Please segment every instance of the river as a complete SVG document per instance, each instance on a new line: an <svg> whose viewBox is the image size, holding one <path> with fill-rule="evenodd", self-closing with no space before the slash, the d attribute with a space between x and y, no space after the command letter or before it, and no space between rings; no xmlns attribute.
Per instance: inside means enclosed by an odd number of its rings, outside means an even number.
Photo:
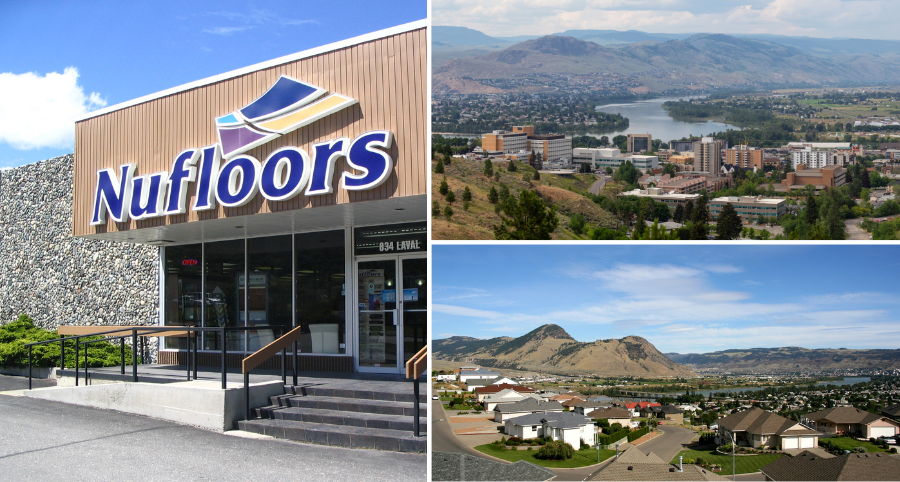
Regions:
<svg viewBox="0 0 900 482"><path fill-rule="evenodd" d="M653 139L659 139L667 143L671 140L681 139L682 137L701 136L730 129L740 130L740 127L724 123L711 121L699 122L689 122L674 120L662 107L662 103L671 100L702 98L697 96L666 97L621 104L610 104L596 107L596 110L607 113L620 114L629 119L629 127L624 130L603 134L611 139L614 135L637 134L651 134ZM602 134L587 134L599 138Z"/></svg>

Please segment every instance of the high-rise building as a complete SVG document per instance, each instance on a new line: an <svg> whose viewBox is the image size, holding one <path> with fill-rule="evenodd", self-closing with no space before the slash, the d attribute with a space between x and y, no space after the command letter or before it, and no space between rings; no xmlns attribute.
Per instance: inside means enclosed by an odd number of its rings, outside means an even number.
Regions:
<svg viewBox="0 0 900 482"><path fill-rule="evenodd" d="M763 151L757 148L753 148L746 145L738 145L726 150L726 154L725 163L736 167L747 168L751 168L763 169Z"/></svg>
<svg viewBox="0 0 900 482"><path fill-rule="evenodd" d="M504 154L514 154L527 149L528 145L527 134L523 132L508 132L504 130L496 130L491 133L482 135L482 150L492 152L501 152Z"/></svg>
<svg viewBox="0 0 900 482"><path fill-rule="evenodd" d="M652 150L652 136L649 134L627 134L627 146L626 148L627 152L640 153L647 151Z"/></svg>
<svg viewBox="0 0 900 482"><path fill-rule="evenodd" d="M712 137L703 137L700 142L694 144L695 171L706 172L713 174L721 173L722 161L721 151L724 145L724 140L717 140Z"/></svg>

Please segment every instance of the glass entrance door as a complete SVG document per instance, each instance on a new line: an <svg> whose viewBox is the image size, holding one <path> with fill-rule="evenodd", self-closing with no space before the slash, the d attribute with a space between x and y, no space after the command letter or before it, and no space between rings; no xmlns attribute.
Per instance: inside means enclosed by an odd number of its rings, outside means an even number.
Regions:
<svg viewBox="0 0 900 482"><path fill-rule="evenodd" d="M359 371L404 373L406 361L426 344L427 332L427 261L422 256L380 256L378 259L361 259L357 262L356 281L358 316L357 342Z"/></svg>

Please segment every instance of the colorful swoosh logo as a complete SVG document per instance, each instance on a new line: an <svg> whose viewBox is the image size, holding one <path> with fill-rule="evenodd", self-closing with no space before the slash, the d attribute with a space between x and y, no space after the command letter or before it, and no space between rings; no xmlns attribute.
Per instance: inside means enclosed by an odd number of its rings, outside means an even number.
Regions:
<svg viewBox="0 0 900 482"><path fill-rule="evenodd" d="M316 121L357 103L356 99L335 93L328 95L326 89L282 75L265 93L251 103L236 111L216 118L216 126L224 158L228 159Z"/></svg>

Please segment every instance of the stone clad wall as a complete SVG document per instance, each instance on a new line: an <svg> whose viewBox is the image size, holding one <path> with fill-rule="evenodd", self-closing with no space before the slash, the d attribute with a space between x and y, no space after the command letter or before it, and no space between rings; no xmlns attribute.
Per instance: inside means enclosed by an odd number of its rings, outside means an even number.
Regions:
<svg viewBox="0 0 900 482"><path fill-rule="evenodd" d="M72 236L73 154L0 172L0 324L8 323L23 313L30 315L42 328L53 329L62 324L79 325L154 325L159 323L158 281L159 251L156 247L77 238Z"/></svg>

